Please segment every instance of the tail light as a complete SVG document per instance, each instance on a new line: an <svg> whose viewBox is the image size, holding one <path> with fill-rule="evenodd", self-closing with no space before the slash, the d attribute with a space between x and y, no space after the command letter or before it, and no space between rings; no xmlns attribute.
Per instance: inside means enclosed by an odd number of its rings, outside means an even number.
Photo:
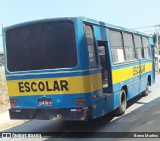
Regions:
<svg viewBox="0 0 160 141"><path fill-rule="evenodd" d="M10 105L13 106L18 106L18 104L17 100L11 99L10 100Z"/></svg>
<svg viewBox="0 0 160 141"><path fill-rule="evenodd" d="M84 106L85 104L85 99L83 98L80 98L76 99L76 105L79 106Z"/></svg>

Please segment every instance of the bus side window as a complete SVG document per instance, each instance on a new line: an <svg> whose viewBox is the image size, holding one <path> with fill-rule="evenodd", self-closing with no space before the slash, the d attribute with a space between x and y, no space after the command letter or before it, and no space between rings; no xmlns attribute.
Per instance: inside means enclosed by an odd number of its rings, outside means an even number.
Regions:
<svg viewBox="0 0 160 141"><path fill-rule="evenodd" d="M95 47L95 43L93 31L92 27L88 25L84 25L84 27L86 38L88 50L89 56L90 66L93 67L97 67L98 63L97 62L97 57Z"/></svg>
<svg viewBox="0 0 160 141"><path fill-rule="evenodd" d="M134 34L134 39L136 51L136 55L137 59L142 59L143 57L142 51L142 47L141 36L135 35Z"/></svg>
<svg viewBox="0 0 160 141"><path fill-rule="evenodd" d="M133 39L132 34L127 33L123 33L124 44L125 50L126 60L128 61L135 60L135 53Z"/></svg>
<svg viewBox="0 0 160 141"><path fill-rule="evenodd" d="M144 52L144 57L146 58L150 58L151 57L150 53L150 50L149 41L147 37L142 37L143 44Z"/></svg>
<svg viewBox="0 0 160 141"><path fill-rule="evenodd" d="M109 30L110 42L111 47L112 51L113 62L116 63L120 63L125 61L124 54L124 50L122 40L122 36L121 32L112 30Z"/></svg>

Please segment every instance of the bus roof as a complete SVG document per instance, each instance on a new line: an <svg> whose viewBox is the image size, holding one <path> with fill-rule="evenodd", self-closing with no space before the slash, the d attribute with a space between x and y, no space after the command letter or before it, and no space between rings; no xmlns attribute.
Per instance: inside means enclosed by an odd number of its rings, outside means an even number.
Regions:
<svg viewBox="0 0 160 141"><path fill-rule="evenodd" d="M127 28L126 28L119 26L107 23L101 21L97 21L89 18L83 17L81 17L83 21L98 25L106 27L115 29L125 31L127 32L131 32L137 34L141 34L142 35L151 37L151 35L146 34L142 32L137 31Z"/></svg>
<svg viewBox="0 0 160 141"><path fill-rule="evenodd" d="M85 22L86 22L97 25L106 27L115 29L124 31L129 32L135 33L136 34L140 34L146 36L150 36L151 38L151 35L146 34L142 32L137 31L127 28L123 28L125 27L118 26L111 24L100 21L94 20L89 18L83 17L61 17L59 18L53 18L43 19L31 21L26 22L13 25L3 28L5 30L9 29L14 28L25 25L39 22L43 22L55 20L62 20L75 19L79 19Z"/></svg>

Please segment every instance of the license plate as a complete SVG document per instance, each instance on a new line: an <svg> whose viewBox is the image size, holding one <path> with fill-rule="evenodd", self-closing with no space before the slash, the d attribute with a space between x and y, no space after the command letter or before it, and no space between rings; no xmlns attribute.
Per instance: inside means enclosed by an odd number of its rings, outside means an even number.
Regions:
<svg viewBox="0 0 160 141"><path fill-rule="evenodd" d="M39 99L38 102L39 106L51 106L52 104L52 100L50 99Z"/></svg>

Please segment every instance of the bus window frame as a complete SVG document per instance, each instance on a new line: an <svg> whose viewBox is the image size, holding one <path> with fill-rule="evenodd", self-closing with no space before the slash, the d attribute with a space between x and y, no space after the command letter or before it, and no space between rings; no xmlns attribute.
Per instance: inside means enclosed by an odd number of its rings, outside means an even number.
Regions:
<svg viewBox="0 0 160 141"><path fill-rule="evenodd" d="M83 28L84 34L85 44L87 48L88 59L88 63L90 68L98 68L99 66L99 61L97 52L97 48L96 43L97 45L96 40L96 38L95 37L93 25L87 22L83 22ZM90 26L92 31L94 44L94 50L95 54L96 66L92 66L90 60L88 46L87 39L85 31L85 26Z"/></svg>
<svg viewBox="0 0 160 141"><path fill-rule="evenodd" d="M135 47L135 53L137 62L138 61L144 60L145 59L144 56L144 51L142 39L142 35L137 34L133 34L133 38ZM139 36L141 41L141 47L136 47L135 40L135 36ZM142 58L138 59L140 58L137 57L136 48L141 48L141 52Z"/></svg>
<svg viewBox="0 0 160 141"><path fill-rule="evenodd" d="M124 48L125 57L126 63L128 62L132 62L137 60L136 55L136 50L135 46L134 37L133 33L125 31L122 31L122 35ZM132 37L133 46L134 54L134 59L130 60L127 60L126 57L125 42L124 37L125 32L126 34L130 34ZM127 45L127 47L128 47L128 46Z"/></svg>
<svg viewBox="0 0 160 141"><path fill-rule="evenodd" d="M124 61L122 62L114 62L112 52L112 48L110 40L111 39L109 34L109 41L111 52L112 57L111 58L114 65L123 64L127 62L126 59L124 46L123 35L123 30L120 30L112 28L108 28L108 32L110 32L110 30L118 32L120 32L121 36L122 45L124 57Z"/></svg>
<svg viewBox="0 0 160 141"><path fill-rule="evenodd" d="M149 39L148 36L142 36L142 40L143 50L144 59L151 59L151 47L149 43ZM149 47L144 47L143 38L147 38ZM149 54L149 58L146 58L145 52L144 49L148 49L149 48L150 49Z"/></svg>

